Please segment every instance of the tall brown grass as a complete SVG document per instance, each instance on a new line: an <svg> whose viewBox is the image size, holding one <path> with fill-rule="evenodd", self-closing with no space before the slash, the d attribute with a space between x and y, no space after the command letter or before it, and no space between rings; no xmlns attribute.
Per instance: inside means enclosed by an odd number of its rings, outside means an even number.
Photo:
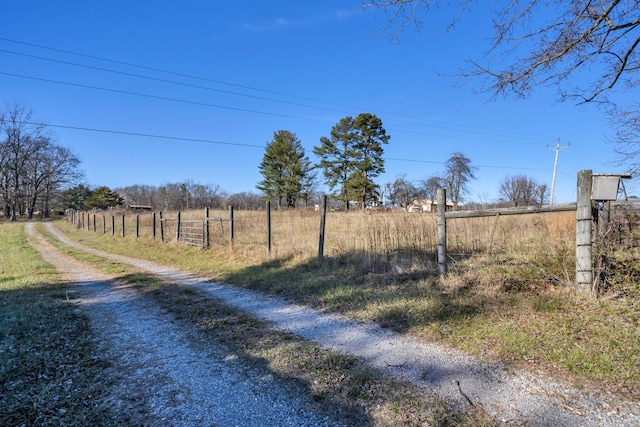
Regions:
<svg viewBox="0 0 640 427"><path fill-rule="evenodd" d="M433 214L398 211L373 213L357 211L353 212L327 212L324 249L325 257L347 260L363 273L387 272L404 273L416 270L427 271L436 269L437 233L437 218ZM575 240L575 215L572 211L555 213L492 217L447 219L447 243L451 261L482 255L493 256L493 262L530 265L533 269L550 269L549 276L568 280L572 279L573 247ZM271 258L301 261L318 256L320 213L308 210L271 211ZM255 261L266 257L266 213L262 211L235 211L234 216L234 250L237 255ZM111 234L111 214L115 215L115 236L122 236L122 215L125 215L125 234L129 239L135 236L137 220L138 239L152 239L152 213L137 214L116 212L105 215L106 233ZM211 250L226 250L229 246L229 211L211 211L208 218L220 218L209 222ZM165 212L163 225L165 243L176 243L177 212ZM204 220L204 211L188 211L180 213L183 221ZM102 232L102 214L96 214L96 230ZM160 217L156 213L156 239L160 241ZM91 216L89 228L93 229L93 220Z"/></svg>

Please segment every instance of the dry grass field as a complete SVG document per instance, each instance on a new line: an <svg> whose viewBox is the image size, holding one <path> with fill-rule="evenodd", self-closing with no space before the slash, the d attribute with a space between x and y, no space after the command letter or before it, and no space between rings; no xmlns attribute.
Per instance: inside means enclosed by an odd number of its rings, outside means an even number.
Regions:
<svg viewBox="0 0 640 427"><path fill-rule="evenodd" d="M430 214L398 212L357 212L332 212L327 215L324 249L325 255L330 258L346 258L356 263L363 272L404 272L415 268L423 271L435 268L435 254L437 250L436 216ZM573 247L575 239L575 215L571 212L560 213L478 218L448 220L448 249L453 261L480 254L502 254L535 265L538 260L542 269L549 268L548 273L568 281L573 280ZM318 212L303 210L271 212L271 259L290 259L301 261L317 256L318 250L320 216ZM234 216L234 252L245 260L258 262L266 258L266 213L259 211L235 211ZM229 248L229 211L211 211L209 217L210 242L213 249ZM138 230L138 238L152 240L152 213L125 214L125 235L132 238ZM122 212L117 212L112 223L111 214L91 214L84 227L93 231L94 218L97 232L122 236ZM177 212L164 213L163 232L165 243L174 243L176 239ZM181 212L181 221L204 220L204 211ZM160 240L160 219L156 215L156 239Z"/></svg>

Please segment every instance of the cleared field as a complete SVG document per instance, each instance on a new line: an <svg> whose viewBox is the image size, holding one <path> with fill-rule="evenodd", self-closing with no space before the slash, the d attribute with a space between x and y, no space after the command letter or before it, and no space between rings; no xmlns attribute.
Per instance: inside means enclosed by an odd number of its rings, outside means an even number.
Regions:
<svg viewBox="0 0 640 427"><path fill-rule="evenodd" d="M377 273L418 269L422 271L434 270L437 247L437 227L435 215L400 212L374 212L331 212L327 214L324 250L325 255L331 258L346 258L365 271ZM516 217L448 219L448 241L449 253L456 261L477 254L501 254L516 258L525 263L533 263L548 271L543 275L572 282L574 271L575 214L571 212L525 215ZM271 259L304 259L316 257L318 249L320 214L311 210L271 211ZM259 211L235 211L234 216L234 252L245 259L257 261L266 258L267 226L266 213ZM123 219L126 237L136 236L140 239L150 240L154 237L152 213L137 214L89 214L85 228L99 232L122 237ZM211 211L209 215L210 246L215 249L229 248L229 211ZM162 234L166 243L175 242L177 233L177 212L163 213L162 232L160 216L156 213L155 239L160 240ZM205 216L203 211L181 212L181 221L203 221Z"/></svg>

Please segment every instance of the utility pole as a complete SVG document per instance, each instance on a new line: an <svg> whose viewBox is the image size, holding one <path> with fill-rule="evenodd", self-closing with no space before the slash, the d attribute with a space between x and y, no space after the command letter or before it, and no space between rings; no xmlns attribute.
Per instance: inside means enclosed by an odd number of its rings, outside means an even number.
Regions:
<svg viewBox="0 0 640 427"><path fill-rule="evenodd" d="M560 144L560 140L558 137L557 145L553 148L549 148L547 145L547 150L553 150L556 152L555 155L555 160L554 165L552 182L550 198L550 205L553 205L554 194L556 177L557 169L558 162L559 152L562 149L570 148L570 143L566 146L561 146Z"/></svg>

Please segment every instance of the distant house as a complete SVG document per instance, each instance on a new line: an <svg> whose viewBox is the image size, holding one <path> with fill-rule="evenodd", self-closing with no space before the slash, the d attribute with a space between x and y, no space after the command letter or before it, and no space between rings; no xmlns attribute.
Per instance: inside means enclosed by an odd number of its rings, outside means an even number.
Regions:
<svg viewBox="0 0 640 427"><path fill-rule="evenodd" d="M129 209L133 210L144 211L151 211L153 210L152 206L142 205L129 205Z"/></svg>
<svg viewBox="0 0 640 427"><path fill-rule="evenodd" d="M415 200L406 208L410 212L424 212L433 213L437 212L437 201L433 201L429 199L423 199L419 200ZM450 201L446 201L446 210L452 210L454 207L454 203Z"/></svg>

